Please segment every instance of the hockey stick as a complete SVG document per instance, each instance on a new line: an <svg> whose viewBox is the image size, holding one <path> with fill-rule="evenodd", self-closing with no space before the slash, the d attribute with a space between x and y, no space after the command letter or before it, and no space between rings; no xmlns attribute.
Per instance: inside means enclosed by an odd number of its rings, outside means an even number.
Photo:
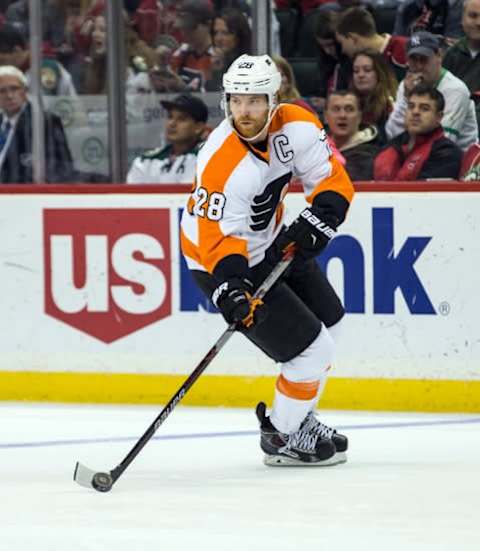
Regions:
<svg viewBox="0 0 480 551"><path fill-rule="evenodd" d="M172 412L200 376L234 333L237 327L236 323L231 323L199 363L194 370L181 386L130 451L121 462L115 468L108 472L97 472L77 462L73 477L77 483L88 488L92 488L100 492L108 492L123 473ZM282 258L263 282L252 297L254 299L262 299L269 290L285 271L293 259L294 253L293 243L292 246L287 247Z"/></svg>

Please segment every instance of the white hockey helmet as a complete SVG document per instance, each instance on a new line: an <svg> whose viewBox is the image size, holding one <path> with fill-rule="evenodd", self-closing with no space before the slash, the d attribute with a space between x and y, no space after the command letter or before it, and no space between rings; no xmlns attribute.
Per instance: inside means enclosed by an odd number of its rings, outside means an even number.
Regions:
<svg viewBox="0 0 480 551"><path fill-rule="evenodd" d="M269 109L268 119L266 125L270 123L272 117L277 105L277 94L280 88L281 82L281 75L274 61L267 55L254 56L243 54L233 62L223 76L223 107L227 118L232 122L232 118L231 111L229 107L229 94L263 94L267 96ZM255 139L258 135L250 139L251 140ZM264 131L264 127L260 133Z"/></svg>

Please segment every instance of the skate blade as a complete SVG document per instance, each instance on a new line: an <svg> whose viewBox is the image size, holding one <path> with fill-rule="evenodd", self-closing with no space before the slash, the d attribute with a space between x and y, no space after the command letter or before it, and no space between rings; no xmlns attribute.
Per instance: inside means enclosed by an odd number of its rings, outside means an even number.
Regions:
<svg viewBox="0 0 480 551"><path fill-rule="evenodd" d="M325 460L316 462L306 462L282 455L270 455L266 454L265 453L263 463L268 466L283 467L293 466L310 467L321 467L332 466L347 462L346 452L338 452L331 457Z"/></svg>
<svg viewBox="0 0 480 551"><path fill-rule="evenodd" d="M336 464L346 463L347 461L347 453L345 452L335 452L337 453L333 456L336 460Z"/></svg>

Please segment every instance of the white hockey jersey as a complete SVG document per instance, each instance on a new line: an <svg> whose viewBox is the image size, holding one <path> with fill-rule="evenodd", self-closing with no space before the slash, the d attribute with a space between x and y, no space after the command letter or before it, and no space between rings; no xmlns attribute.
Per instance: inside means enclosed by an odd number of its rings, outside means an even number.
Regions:
<svg viewBox="0 0 480 551"><path fill-rule="evenodd" d="M196 162L198 150L201 144L201 142L182 155L174 155L172 145L168 145L161 149L157 149L146 152L144 155L135 158L127 175L127 183L132 184L181 184L185 183L190 184L194 181L195 177Z"/></svg>
<svg viewBox="0 0 480 551"><path fill-rule="evenodd" d="M284 212L283 202L291 177L297 177L302 181L306 198L311 203L319 193L330 192L327 196L339 195L347 207L353 196L353 186L346 172L332 154L327 142L326 133L317 117L301 107L290 104L280 104L269 126L267 151L261 151L241 140L226 119L213 131L200 151L197 159L196 182L181 220L181 246L189 268L212 272L219 261L230 255L243 255L248 261L250 267L262 261L266 250L271 244L281 229Z"/></svg>

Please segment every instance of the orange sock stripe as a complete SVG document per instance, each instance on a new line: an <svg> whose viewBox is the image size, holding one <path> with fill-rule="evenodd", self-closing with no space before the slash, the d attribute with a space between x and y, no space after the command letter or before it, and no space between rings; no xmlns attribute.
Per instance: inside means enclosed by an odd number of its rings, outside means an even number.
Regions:
<svg viewBox="0 0 480 551"><path fill-rule="evenodd" d="M315 398L318 390L320 382L319 381L307 382L294 382L287 380L282 374L277 378L276 387L279 392L290 398L306 401Z"/></svg>

